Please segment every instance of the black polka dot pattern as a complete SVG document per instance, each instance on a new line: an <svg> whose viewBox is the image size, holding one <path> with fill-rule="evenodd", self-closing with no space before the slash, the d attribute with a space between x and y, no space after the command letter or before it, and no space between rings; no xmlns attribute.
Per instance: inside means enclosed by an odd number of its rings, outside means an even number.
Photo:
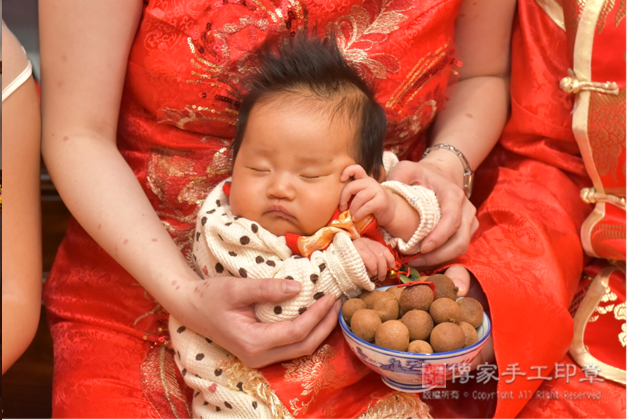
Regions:
<svg viewBox="0 0 627 420"><path fill-rule="evenodd" d="M239 269L239 273L242 278L247 278L247 273L246 269L244 269L243 267Z"/></svg>
<svg viewBox="0 0 627 420"><path fill-rule="evenodd" d="M252 232L256 234L257 233L259 229L257 224L253 223L251 226L251 228Z"/></svg>
<svg viewBox="0 0 627 420"><path fill-rule="evenodd" d="M222 241L224 241L224 239L220 236L222 235L218 234L219 239Z"/></svg>
<svg viewBox="0 0 627 420"><path fill-rule="evenodd" d="M243 384L244 383L240 382L237 384L237 388L242 392L244 391L243 388Z"/></svg>
<svg viewBox="0 0 627 420"><path fill-rule="evenodd" d="M220 412L221 410L221 408L217 406L216 407L216 412Z"/></svg>
<svg viewBox="0 0 627 420"><path fill-rule="evenodd" d="M219 376L223 373L222 369L219 369L219 368L215 370L214 373L215 376Z"/></svg>
<svg viewBox="0 0 627 420"><path fill-rule="evenodd" d="M316 300L317 300L321 299L324 295L324 293L323 292L319 292L317 293L312 297Z"/></svg>
<svg viewBox="0 0 627 420"><path fill-rule="evenodd" d="M206 224L207 220L208 220L206 216L202 218L201 221L201 225L204 226Z"/></svg>
<svg viewBox="0 0 627 420"><path fill-rule="evenodd" d="M211 344L212 343L212 339L211 341L210 339L205 337L205 339L207 342L207 343Z"/></svg>
<svg viewBox="0 0 627 420"><path fill-rule="evenodd" d="M183 377L186 376L187 372L188 371L184 368L181 372L181 373Z"/></svg>
<svg viewBox="0 0 627 420"><path fill-rule="evenodd" d="M195 395L194 394L194 398L198 397L200 395L200 391L197 391Z"/></svg>
<svg viewBox="0 0 627 420"><path fill-rule="evenodd" d="M232 225L232 222L227 222L226 224L225 222L225 226L227 226L227 227Z"/></svg>
<svg viewBox="0 0 627 420"><path fill-rule="evenodd" d="M276 315L280 315L282 312L282 307L280 306L275 306L274 308L274 312Z"/></svg>
<svg viewBox="0 0 627 420"><path fill-rule="evenodd" d="M196 234L196 241L200 241L199 240L201 234L202 233L198 232Z"/></svg>
<svg viewBox="0 0 627 420"><path fill-rule="evenodd" d="M184 326L182 326L177 329L177 333L179 333L179 334L185 331L186 329L186 327Z"/></svg>
<svg viewBox="0 0 627 420"><path fill-rule="evenodd" d="M224 402L225 407L231 409L233 409L232 405L228 402Z"/></svg>
<svg viewBox="0 0 627 420"><path fill-rule="evenodd" d="M322 272L326 269L326 265L327 264L323 263L319 265L319 269L321 273Z"/></svg>
<svg viewBox="0 0 627 420"><path fill-rule="evenodd" d="M203 353L198 353L196 356L196 360L199 361L203 360L205 356Z"/></svg>
<svg viewBox="0 0 627 420"><path fill-rule="evenodd" d="M209 404L206 400L203 404L203 406L207 406Z"/></svg>
<svg viewBox="0 0 627 420"><path fill-rule="evenodd" d="M237 255L238 254L232 251L230 251L229 254L231 257L236 257Z"/></svg>
<svg viewBox="0 0 627 420"><path fill-rule="evenodd" d="M217 209L212 209L208 211L207 210L206 214L213 214L216 210Z"/></svg>
<svg viewBox="0 0 627 420"><path fill-rule="evenodd" d="M257 256L255 260L257 264L260 264L264 262L264 258L261 256Z"/></svg>
<svg viewBox="0 0 627 420"><path fill-rule="evenodd" d="M316 274L311 274L310 279L314 285L315 284L316 284L319 279L319 276Z"/></svg>
<svg viewBox="0 0 627 420"><path fill-rule="evenodd" d="M215 267L215 271L220 274L221 273L223 273L224 269L223 265L221 263L217 263Z"/></svg>
<svg viewBox="0 0 627 420"><path fill-rule="evenodd" d="M298 311L301 316L308 308L304 307L300 307Z"/></svg>
<svg viewBox="0 0 627 420"><path fill-rule="evenodd" d="M291 276L287 276L288 277L284 277L286 278L284 279L293 280L295 279Z"/></svg>
<svg viewBox="0 0 627 420"><path fill-rule="evenodd" d="M239 216L236 216L235 215L234 220L238 220L242 217Z"/></svg>
<svg viewBox="0 0 627 420"><path fill-rule="evenodd" d="M271 267L275 267L276 265L277 264L273 261L270 260L266 261L266 264Z"/></svg>
<svg viewBox="0 0 627 420"><path fill-rule="evenodd" d="M221 201L220 200L216 200L216 206L219 207L221 206Z"/></svg>
<svg viewBox="0 0 627 420"><path fill-rule="evenodd" d="M257 409L258 405L259 404L255 401L252 402L252 407L255 409Z"/></svg>
<svg viewBox="0 0 627 420"><path fill-rule="evenodd" d="M242 245L246 245L250 243L250 238L247 236L243 236L240 238L240 242Z"/></svg>

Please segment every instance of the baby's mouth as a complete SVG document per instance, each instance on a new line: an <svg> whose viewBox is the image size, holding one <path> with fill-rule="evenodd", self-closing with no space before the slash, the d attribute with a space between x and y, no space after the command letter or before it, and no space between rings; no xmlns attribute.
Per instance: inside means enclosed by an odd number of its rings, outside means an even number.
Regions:
<svg viewBox="0 0 627 420"><path fill-rule="evenodd" d="M279 205L271 205L266 212L266 214L274 216L292 219L294 219L294 216L286 209L283 206Z"/></svg>

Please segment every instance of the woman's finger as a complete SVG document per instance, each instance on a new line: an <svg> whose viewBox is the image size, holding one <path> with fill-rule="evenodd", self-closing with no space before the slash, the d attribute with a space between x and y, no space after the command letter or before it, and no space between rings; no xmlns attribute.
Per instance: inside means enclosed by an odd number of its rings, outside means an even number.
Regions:
<svg viewBox="0 0 627 420"><path fill-rule="evenodd" d="M332 331L336 324L341 306L341 302L330 295L328 295L311 307L302 315L292 321L273 324L261 324L267 326L264 332L264 336L280 335L288 338L292 341L271 348L264 352L263 356L247 362L243 361L248 367L259 368L280 361L293 359L313 353L316 349ZM311 311L316 311L315 318L319 321L312 325L309 319L303 322L304 317ZM293 323L291 327L286 328L281 324ZM294 337L302 339L294 342ZM274 340L278 343L286 340ZM304 336L302 331L307 331Z"/></svg>
<svg viewBox="0 0 627 420"><path fill-rule="evenodd" d="M461 189L456 188L442 190L434 189L439 202L441 213L441 218L433 231L429 233L422 243L421 251L425 254L441 246L459 230L463 222L464 211L468 211L467 205L474 207L466 198Z"/></svg>
<svg viewBox="0 0 627 420"><path fill-rule="evenodd" d="M270 278L266 279L255 279L249 278L243 279L237 278L233 278L229 285L230 291L229 295L232 299L231 304L235 307L249 306L256 303L281 302L291 298L295 295L300 292L302 286L299 282L291 280ZM211 287L211 281L208 286Z"/></svg>
<svg viewBox="0 0 627 420"><path fill-rule="evenodd" d="M447 269L444 273L447 276L452 280L458 288L457 296L466 296L469 290L470 286L470 274L467 269L460 265L453 265Z"/></svg>

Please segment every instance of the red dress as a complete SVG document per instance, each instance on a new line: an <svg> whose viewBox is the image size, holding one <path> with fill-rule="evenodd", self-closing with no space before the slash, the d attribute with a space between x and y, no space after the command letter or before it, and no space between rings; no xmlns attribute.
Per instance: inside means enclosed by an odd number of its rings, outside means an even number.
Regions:
<svg viewBox="0 0 627 420"><path fill-rule="evenodd" d="M609 170L601 171L606 178L613 179L612 192L625 191L625 8L614 1L519 0L512 47L511 103L512 113L498 146L477 172L473 201L478 205L479 226L467 253L458 260L476 276L489 300L494 344L499 379L482 380L475 376L467 385L454 388L463 396L465 392L473 401L423 395L423 400L435 407L434 414L452 417L485 414L483 407L499 418L625 418L625 387L595 375L592 368L586 371L567 354L573 338L573 319L569 309L586 265L598 264L585 256L580 235L582 224L593 208L580 198L580 189L593 185L582 157L591 153L580 145L582 137L589 136L596 157L600 156ZM585 52L584 39L594 39L591 62L592 76L579 76L594 82L616 82L618 93L593 92L587 129L577 131L579 114L584 106L580 101L573 115L576 95L561 90L560 83ZM613 360L599 356L603 360L625 368L624 325L625 286L623 273L610 303L618 309L622 297L623 346L619 344L620 321L614 321L609 330L599 331L600 320L588 327L586 332L595 333L595 338L586 337L586 344L615 351ZM625 260L625 210L615 224L619 227L597 251L605 250L622 241L622 265ZM582 15L593 16L591 31L579 22ZM621 259L620 252L601 256ZM575 33L580 39L575 49ZM593 275L587 267L586 275Z"/></svg>
<svg viewBox="0 0 627 420"><path fill-rule="evenodd" d="M227 149L234 135L240 79L247 68L247 54L271 35L315 27L319 33L336 32L345 55L378 90L378 99L385 107L389 121L387 147L409 158L419 157L425 146L424 132L444 103L444 93L455 62L453 54L454 21L459 8L459 0L308 0L220 0L214 1L146 0L143 15L130 55L119 120L118 145L168 231L185 256L189 257L196 212L209 191L231 173ZM140 417L189 417L189 393L183 389L168 345L167 312L73 220L43 291L56 351L53 391L53 416L58 417ZM371 388L354 387L369 392L366 400L355 398L351 405L345 397L340 404L312 404L305 416L334 415L340 417L358 415L378 401L396 394L366 369L355 364L355 378Z"/></svg>

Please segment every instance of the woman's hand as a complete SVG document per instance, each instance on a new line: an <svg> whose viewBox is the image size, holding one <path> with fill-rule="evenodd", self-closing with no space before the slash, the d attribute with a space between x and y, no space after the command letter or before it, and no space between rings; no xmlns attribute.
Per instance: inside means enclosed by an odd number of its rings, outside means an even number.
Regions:
<svg viewBox="0 0 627 420"><path fill-rule="evenodd" d="M466 197L460 186L451 180L456 174L445 174L445 165L435 165L425 160L418 162L402 161L388 174L388 179L402 182L411 185L421 185L434 191L439 201L442 216L434 230L423 240L421 248L423 255L409 263L412 265L422 267L434 266L453 259L466 252L472 236L478 227L478 222L475 216L476 208ZM459 165L459 178L461 181L461 165L454 161L451 163Z"/></svg>
<svg viewBox="0 0 627 420"><path fill-rule="evenodd" d="M335 327L340 309L340 301L329 295L322 298L294 320L270 324L257 321L254 312L254 303L281 302L292 298L299 293L301 285L297 282L283 279L264 279L215 277L209 279L192 281L175 292L179 295L173 299L180 304L170 309L177 320L202 335L212 340L236 356L248 367L257 368L281 361L312 354Z"/></svg>

